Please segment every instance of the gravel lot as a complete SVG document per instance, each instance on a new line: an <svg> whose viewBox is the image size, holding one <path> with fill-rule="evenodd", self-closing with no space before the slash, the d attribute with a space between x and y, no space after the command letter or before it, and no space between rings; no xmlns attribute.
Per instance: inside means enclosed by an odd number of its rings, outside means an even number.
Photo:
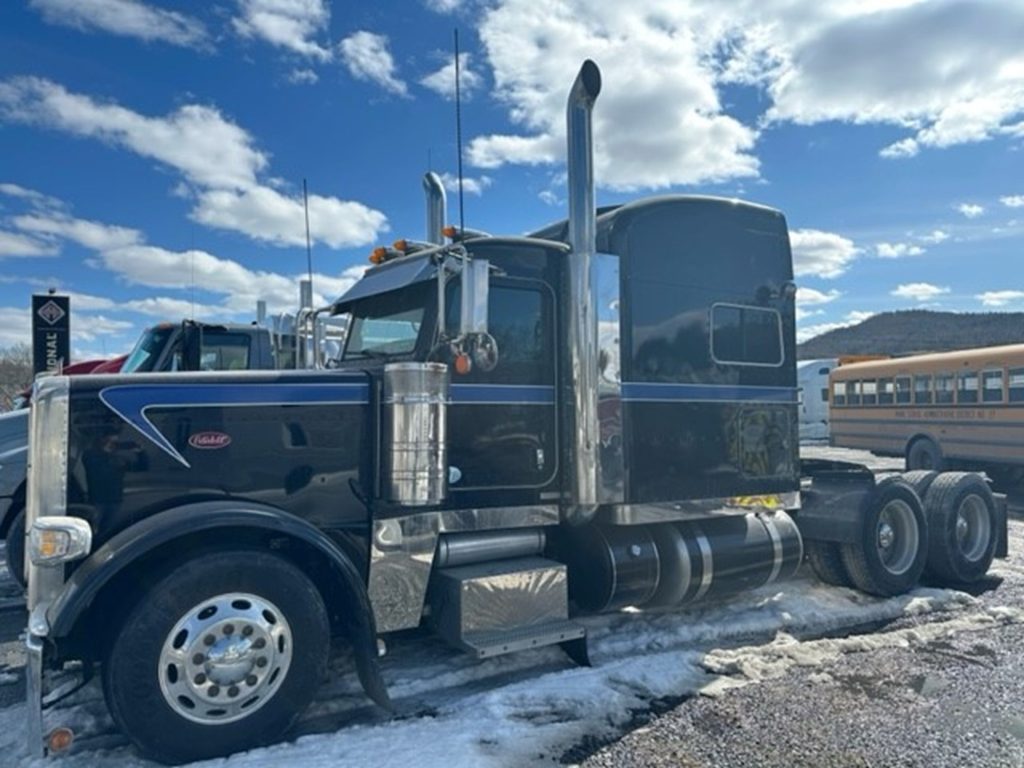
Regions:
<svg viewBox="0 0 1024 768"><path fill-rule="evenodd" d="M866 636L863 649L853 637L837 655L831 640L806 643L804 658L776 677L768 670L766 678L719 696L692 698L653 718L613 744L601 748L581 762L587 768L608 768L624 766L730 767L932 766L1024 766L1024 625L998 621L973 629L963 629L953 618L931 615L917 619L901 619ZM1011 496L1010 559L994 564L990 578L976 588L977 610L997 616L1004 607L1024 608L1024 496ZM898 463L847 450L845 459L870 463L876 470L899 469ZM736 670L740 683L749 681L749 670ZM821 449L809 452L831 454L836 452Z"/></svg>

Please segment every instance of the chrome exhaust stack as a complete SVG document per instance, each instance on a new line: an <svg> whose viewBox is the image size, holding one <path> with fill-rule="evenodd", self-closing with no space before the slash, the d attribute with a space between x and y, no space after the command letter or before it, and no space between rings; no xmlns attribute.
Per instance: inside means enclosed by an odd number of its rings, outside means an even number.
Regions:
<svg viewBox="0 0 1024 768"><path fill-rule="evenodd" d="M446 193L442 182L439 176L432 171L425 174L423 178L423 186L426 196L426 241L438 245L444 245L443 230L445 226L446 212Z"/></svg>
<svg viewBox="0 0 1024 768"><path fill-rule="evenodd" d="M568 370L570 389L567 411L570 423L568 433L571 476L570 499L563 512L568 523L582 523L592 518L598 506L599 444L598 402L598 330L596 284L594 278L593 262L596 249L596 215L593 166L592 109L601 88L600 69L589 58L583 64L570 91L567 104L568 226L568 242L572 249L567 260L567 294L565 321L569 339Z"/></svg>

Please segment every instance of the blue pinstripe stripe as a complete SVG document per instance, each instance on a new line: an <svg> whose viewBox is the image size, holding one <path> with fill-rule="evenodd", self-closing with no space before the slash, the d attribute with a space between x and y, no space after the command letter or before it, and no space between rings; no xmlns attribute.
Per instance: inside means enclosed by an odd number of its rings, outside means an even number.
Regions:
<svg viewBox="0 0 1024 768"><path fill-rule="evenodd" d="M452 384L450 388L450 403L457 404L555 404L555 391L553 386L527 385L495 385L473 384Z"/></svg>
<svg viewBox="0 0 1024 768"><path fill-rule="evenodd" d="M676 384L624 382L621 387L623 401L631 402L722 402L794 404L798 402L798 389L782 387L696 384Z"/></svg>

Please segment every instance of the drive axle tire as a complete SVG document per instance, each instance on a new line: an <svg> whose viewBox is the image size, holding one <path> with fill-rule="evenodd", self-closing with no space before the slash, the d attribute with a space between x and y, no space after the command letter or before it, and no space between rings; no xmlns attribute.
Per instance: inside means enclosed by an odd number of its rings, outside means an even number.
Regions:
<svg viewBox="0 0 1024 768"><path fill-rule="evenodd" d="M22 508L13 519L8 530L6 538L6 553L7 567L12 577L23 589L27 587L25 575L25 557L26 511Z"/></svg>
<svg viewBox="0 0 1024 768"><path fill-rule="evenodd" d="M863 517L860 541L841 545L842 560L848 574L858 589L867 593L882 596L892 596L906 592L916 585L925 567L928 550L928 524L920 499L911 487L899 477L890 477L880 481L867 501Z"/></svg>
<svg viewBox="0 0 1024 768"><path fill-rule="evenodd" d="M807 558L816 576L823 582L835 586L850 587L854 585L843 563L839 544L834 542L810 540L805 540L804 545Z"/></svg>
<svg viewBox="0 0 1024 768"><path fill-rule="evenodd" d="M942 453L938 445L932 440L928 438L919 438L912 443L907 451L906 466L907 471L922 470L941 471L943 467L943 460Z"/></svg>
<svg viewBox="0 0 1024 768"><path fill-rule="evenodd" d="M925 499L925 505L929 519L927 574L942 584L957 585L973 583L984 577L990 566L996 549L999 529L995 500L986 482L977 474L960 472L942 473L932 484Z"/></svg>
<svg viewBox="0 0 1024 768"><path fill-rule="evenodd" d="M144 594L125 619L103 665L104 692L113 719L145 755L165 763L177 763L222 756L275 740L308 704L325 675L329 644L329 622L321 596L311 581L289 561L262 551L234 551L202 554L172 570Z"/></svg>
<svg viewBox="0 0 1024 768"><path fill-rule="evenodd" d="M940 473L932 470L915 470L906 472L900 475L904 482L911 486L917 494L920 500L924 501L928 490L936 478L939 477Z"/></svg>

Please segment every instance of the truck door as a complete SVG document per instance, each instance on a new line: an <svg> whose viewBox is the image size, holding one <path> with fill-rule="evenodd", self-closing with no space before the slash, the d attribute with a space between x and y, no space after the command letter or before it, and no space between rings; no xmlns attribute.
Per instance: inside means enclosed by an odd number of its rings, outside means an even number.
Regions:
<svg viewBox="0 0 1024 768"><path fill-rule="evenodd" d="M502 491L502 503L511 503L507 492L518 489L534 497L555 481L557 472L557 450L555 393L555 299L549 286L542 281L504 277L492 279L489 294L489 330L499 346L499 362L491 372L474 369L465 375L452 374L448 423L449 439L450 491L457 506L469 502L469 492ZM458 324L459 292L457 282L449 292L448 327L454 330Z"/></svg>

